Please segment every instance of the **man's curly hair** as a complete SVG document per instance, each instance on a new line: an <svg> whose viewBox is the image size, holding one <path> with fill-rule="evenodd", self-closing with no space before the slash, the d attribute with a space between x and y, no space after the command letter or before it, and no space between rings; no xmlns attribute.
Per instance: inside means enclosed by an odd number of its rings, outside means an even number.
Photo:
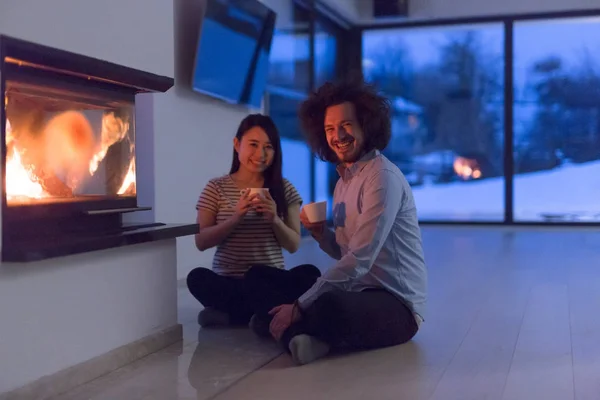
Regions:
<svg viewBox="0 0 600 400"><path fill-rule="evenodd" d="M372 85L368 85L363 81L351 80L337 83L327 82L310 95L301 105L299 111L299 119L308 144L314 153L323 161L338 162L338 158L328 144L324 127L326 108L348 102L354 104L356 116L364 134L366 152L376 149L381 150L385 149L391 139L391 106L389 100L378 92Z"/></svg>

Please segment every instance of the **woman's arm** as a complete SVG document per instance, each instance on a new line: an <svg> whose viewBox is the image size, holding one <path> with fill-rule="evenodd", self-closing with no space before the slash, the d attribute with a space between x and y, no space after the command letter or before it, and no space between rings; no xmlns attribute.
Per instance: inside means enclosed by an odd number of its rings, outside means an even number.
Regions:
<svg viewBox="0 0 600 400"><path fill-rule="evenodd" d="M278 241L284 249L291 253L295 253L299 247L301 238L300 229L300 204L294 204L289 207L287 216L284 221L280 217L276 216L273 219L273 230Z"/></svg>
<svg viewBox="0 0 600 400"><path fill-rule="evenodd" d="M237 226L243 219L252 206L252 202L256 196L245 192L241 197L236 206L233 215L222 223L217 224L216 220L217 214L210 209L198 207L197 223L199 224L199 233L195 235L195 239L196 247L201 251L209 249L222 243L225 239Z"/></svg>
<svg viewBox="0 0 600 400"><path fill-rule="evenodd" d="M197 217L197 222L199 225L199 232L195 236L195 243L197 248L201 251L207 250L220 244L235 228L239 223L240 219L237 218L235 213L231 218L220 224L216 224L216 214L210 211L203 209L199 209Z"/></svg>

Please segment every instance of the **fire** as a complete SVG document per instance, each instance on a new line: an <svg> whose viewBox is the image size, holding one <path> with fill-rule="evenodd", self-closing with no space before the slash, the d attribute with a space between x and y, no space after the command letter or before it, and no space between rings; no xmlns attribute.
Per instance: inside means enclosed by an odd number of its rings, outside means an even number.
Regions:
<svg viewBox="0 0 600 400"><path fill-rule="evenodd" d="M48 195L43 189L41 185L33 180L28 170L23 165L19 153L15 150L12 158L7 162L6 169L6 175L11 178L7 180L7 196L8 200L13 200L20 197L39 198L47 197Z"/></svg>
<svg viewBox="0 0 600 400"><path fill-rule="evenodd" d="M79 185L89 171L89 176L93 176L111 145L124 140L129 130L129 124L111 113L104 115L102 122L102 134L99 146L94 138L92 129L83 113L68 111L55 116L47 123L40 137L34 141L33 136L28 136L29 132L23 131L15 132L7 118L6 122L5 136L7 149L6 168L6 189L7 201L11 203L57 196L62 198L62 193L72 197L72 189ZM135 194L136 175L135 170L135 157L132 157L118 195L128 195ZM46 171L53 171L57 176L53 180L49 180L48 176L40 177ZM20 147L18 142L23 140L29 144ZM25 153L30 148L35 150L34 154ZM134 154L134 146L132 142L130 151ZM58 176L61 176L64 183L59 181Z"/></svg>
<svg viewBox="0 0 600 400"><path fill-rule="evenodd" d="M43 189L41 185L34 179L30 169L26 168L21 161L21 154L14 144L14 139L9 121L7 119L6 124L6 137L7 147L13 151L8 151L9 156L6 163L6 185L7 201L14 200L21 197L34 198L41 198L49 196Z"/></svg>
<svg viewBox="0 0 600 400"><path fill-rule="evenodd" d="M470 159L462 157L456 157L453 166L455 173L460 177L465 180L472 179L478 179L482 177L482 173L477 162L477 161Z"/></svg>
<svg viewBox="0 0 600 400"><path fill-rule="evenodd" d="M65 111L51 118L46 124L42 133L44 141L37 145L42 145L45 149L44 162L49 170L62 177L66 185L74 190L85 180L90 160L94 153L96 145L93 128L84 114L77 111Z"/></svg>
<svg viewBox="0 0 600 400"><path fill-rule="evenodd" d="M93 175L97 169L100 163L104 158L110 146L124 139L129 129L129 123L120 118L116 117L114 113L112 112L103 116L102 121L102 128L100 148L94 155L89 164L89 171L90 175ZM135 173L134 176L134 181L135 179Z"/></svg>
<svg viewBox="0 0 600 400"><path fill-rule="evenodd" d="M121 187L117 193L120 195L126 194L128 191L132 190L135 192L136 179L135 168L135 158L132 158L128 170Z"/></svg>

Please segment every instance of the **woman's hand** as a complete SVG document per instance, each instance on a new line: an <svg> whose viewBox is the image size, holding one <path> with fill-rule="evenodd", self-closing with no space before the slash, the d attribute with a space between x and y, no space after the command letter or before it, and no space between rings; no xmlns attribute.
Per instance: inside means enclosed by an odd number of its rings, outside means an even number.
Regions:
<svg viewBox="0 0 600 400"><path fill-rule="evenodd" d="M269 329L272 336L278 341L280 340L284 332L294 323L299 321L301 317L300 313L296 305L290 304L286 304L275 307L268 313L273 316Z"/></svg>
<svg viewBox="0 0 600 400"><path fill-rule="evenodd" d="M268 191L264 191L264 197L259 196L254 202L254 208L257 213L261 213L266 220L271 223L275 222L277 214L277 207L275 202Z"/></svg>
<svg viewBox="0 0 600 400"><path fill-rule="evenodd" d="M254 202L256 195L250 195L248 191L243 191L241 196L235 208L235 211L232 217L237 222L241 221L248 212L249 210L253 208Z"/></svg>

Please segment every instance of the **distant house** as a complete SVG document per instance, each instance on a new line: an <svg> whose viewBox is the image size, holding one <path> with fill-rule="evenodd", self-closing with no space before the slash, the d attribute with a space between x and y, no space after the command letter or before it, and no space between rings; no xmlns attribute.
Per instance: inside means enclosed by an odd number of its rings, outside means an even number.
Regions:
<svg viewBox="0 0 600 400"><path fill-rule="evenodd" d="M424 113L422 107L402 97L394 97L390 99L392 103L392 138L387 150L390 156L394 158L396 157L401 158L410 157L421 152L427 133L424 122Z"/></svg>

